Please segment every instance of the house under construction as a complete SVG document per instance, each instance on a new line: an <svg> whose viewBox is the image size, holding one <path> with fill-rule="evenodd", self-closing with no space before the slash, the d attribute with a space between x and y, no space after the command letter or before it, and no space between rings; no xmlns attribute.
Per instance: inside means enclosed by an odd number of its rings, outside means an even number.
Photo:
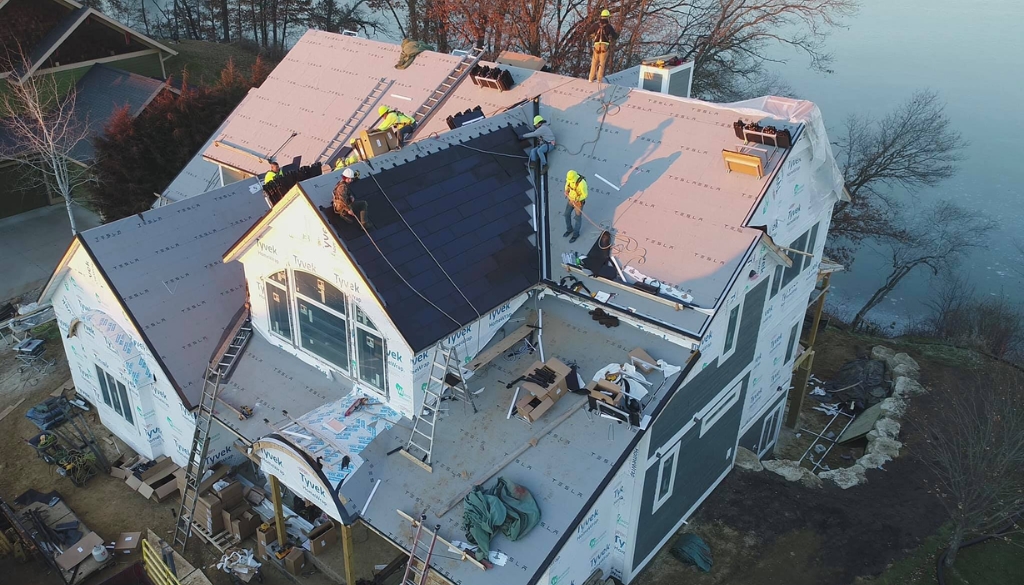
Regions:
<svg viewBox="0 0 1024 585"><path fill-rule="evenodd" d="M809 102L771 97L723 106L661 92L689 85L655 79L674 72L653 66L621 72L601 84L544 72L522 57L483 64L477 54L420 53L408 69L397 70L398 45L309 30L259 89L253 89L173 187L194 195L78 235L41 296L54 305L76 387L97 405L103 423L147 458L166 454L184 467L196 459L196 421L213 420L202 464L241 459L237 444L267 473L344 525L360 521L455 584L583 583L597 568L628 583L730 472L738 445L767 456L779 432L808 300L813 296L830 218L843 190L818 109ZM471 555L427 554L411 520L421 516L446 541L463 540L463 499L474 485L492 486L499 477L529 490L541 511L540 523L518 541L496 536L489 545L508 560L485 571ZM352 192L369 209L366 227L334 214L331 194L342 173L318 171L373 122L379 104L414 114L419 124L409 144L357 163ZM527 167L521 136L537 113L548 120L558 139L545 175ZM565 177L572 169L590 184L581 237L574 244L562 235ZM271 158L294 170L294 185L278 197L266 197L260 178ZM485 68L501 69L502 84L475 76Z"/></svg>

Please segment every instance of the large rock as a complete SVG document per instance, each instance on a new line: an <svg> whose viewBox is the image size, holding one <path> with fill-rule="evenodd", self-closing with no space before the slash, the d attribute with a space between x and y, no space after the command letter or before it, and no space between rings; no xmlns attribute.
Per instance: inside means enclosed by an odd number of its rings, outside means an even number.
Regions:
<svg viewBox="0 0 1024 585"><path fill-rule="evenodd" d="M919 378L919 370L916 369L907 364L900 364L892 368L892 376L894 380L903 377L909 378L915 380Z"/></svg>
<svg viewBox="0 0 1024 585"><path fill-rule="evenodd" d="M788 481L797 481L808 487L821 487L821 480L809 470L800 466L797 462L790 460L769 460L762 463L764 469L768 470L781 476Z"/></svg>
<svg viewBox="0 0 1024 585"><path fill-rule="evenodd" d="M857 460L857 464L867 469L881 469L884 464L892 460L888 455L877 453L871 453L863 456Z"/></svg>
<svg viewBox="0 0 1024 585"><path fill-rule="evenodd" d="M750 471L759 472L765 468L755 453L743 447L738 447L736 453L735 464L738 468Z"/></svg>
<svg viewBox="0 0 1024 585"><path fill-rule="evenodd" d="M889 418L879 418L875 423L874 428L866 434L869 442L879 437L894 439L898 438L901 426L897 420Z"/></svg>
<svg viewBox="0 0 1024 585"><path fill-rule="evenodd" d="M895 378L893 396L904 398L919 396L928 392L925 388L912 377L903 376Z"/></svg>
<svg viewBox="0 0 1024 585"><path fill-rule="evenodd" d="M874 360L886 362L894 356L896 352L892 349L884 346L879 345L873 347L871 351L871 359Z"/></svg>
<svg viewBox="0 0 1024 585"><path fill-rule="evenodd" d="M902 443L894 439L883 437L879 437L869 441L866 450L866 454L873 454L887 456L893 460L899 456L899 450L902 446Z"/></svg>
<svg viewBox="0 0 1024 585"><path fill-rule="evenodd" d="M882 417L887 418L900 418L906 413L907 405L905 399L895 396L887 398L880 403L880 408L882 412Z"/></svg>
<svg viewBox="0 0 1024 585"><path fill-rule="evenodd" d="M918 363L906 353L897 353L885 360L891 370L895 370L898 365L906 365L916 370L920 369Z"/></svg>
<svg viewBox="0 0 1024 585"><path fill-rule="evenodd" d="M852 467L830 470L819 473L818 477L823 480L828 480L832 481L842 489L847 489L866 482L865 467L856 463Z"/></svg>

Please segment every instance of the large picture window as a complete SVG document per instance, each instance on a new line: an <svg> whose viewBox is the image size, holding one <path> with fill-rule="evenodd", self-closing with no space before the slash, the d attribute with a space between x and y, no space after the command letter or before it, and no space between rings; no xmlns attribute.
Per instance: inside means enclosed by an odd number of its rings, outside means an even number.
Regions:
<svg viewBox="0 0 1024 585"><path fill-rule="evenodd" d="M299 339L300 347L314 354L342 370L348 371L348 358L347 325L343 316L319 306L299 296L297 301L299 320Z"/></svg>
<svg viewBox="0 0 1024 585"><path fill-rule="evenodd" d="M385 381L384 377L385 367L385 351L383 339L377 332L372 322L360 308L356 307L355 311L357 324L356 332L357 342L357 357L360 380L380 390L384 389Z"/></svg>
<svg viewBox="0 0 1024 585"><path fill-rule="evenodd" d="M284 286L279 286L269 281L266 284L266 292L269 315L269 327L272 332L290 341L292 338L291 327L290 304L288 301L287 280Z"/></svg>
<svg viewBox="0 0 1024 585"><path fill-rule="evenodd" d="M131 405L125 385L116 379L97 365L95 367L104 403L113 410L130 424L134 425Z"/></svg>

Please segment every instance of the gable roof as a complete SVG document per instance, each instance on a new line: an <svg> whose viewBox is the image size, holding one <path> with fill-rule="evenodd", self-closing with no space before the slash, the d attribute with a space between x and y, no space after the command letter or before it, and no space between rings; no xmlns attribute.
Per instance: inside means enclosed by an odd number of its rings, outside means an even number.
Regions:
<svg viewBox="0 0 1024 585"><path fill-rule="evenodd" d="M76 85L75 110L76 118L87 123L89 128L88 138L78 143L70 154L73 159L80 162L90 161L94 158L95 150L92 140L103 133L106 124L117 109L127 106L132 117L138 116L166 85L165 82L95 63Z"/></svg>
<svg viewBox="0 0 1024 585"><path fill-rule="evenodd" d="M266 204L256 179L249 179L184 201L125 218L81 233L79 237L142 337L188 407L198 404L205 370L225 329L246 299L244 272L241 264L221 262L221 253L266 212ZM51 279L40 298L46 298L56 279Z"/></svg>
<svg viewBox="0 0 1024 585"><path fill-rule="evenodd" d="M267 159L274 158L284 165L301 156L302 165L312 165L326 151L327 158L343 145L331 143L368 96L380 85L379 100L370 99L365 109L366 117L358 116L356 122L361 130L377 120L378 105L389 105L411 115L427 98L459 62L459 57L432 52L422 52L408 69L400 70L394 68L401 54L401 46L309 29L259 87L252 90L229 117L225 126L213 145L203 152L207 159L248 173L261 175L268 170Z"/></svg>
<svg viewBox="0 0 1024 585"><path fill-rule="evenodd" d="M540 282L539 261L534 228L532 190L520 141L506 119L500 127L479 129L484 133L355 181L351 189L356 199L368 202L369 236L357 224L344 222L331 209L332 192L341 173L306 180L300 186L334 228L343 247L376 292L390 318L416 353Z"/></svg>

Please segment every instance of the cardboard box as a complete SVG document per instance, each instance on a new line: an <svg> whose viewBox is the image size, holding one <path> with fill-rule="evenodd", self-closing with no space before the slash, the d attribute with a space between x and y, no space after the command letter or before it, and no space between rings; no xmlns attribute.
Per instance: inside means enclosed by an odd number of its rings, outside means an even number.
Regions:
<svg viewBox="0 0 1024 585"><path fill-rule="evenodd" d="M173 461L165 456L161 456L156 459L154 464L145 471L140 474L139 477L144 483L157 478L165 476L170 473L173 473L173 469L178 466Z"/></svg>
<svg viewBox="0 0 1024 585"><path fill-rule="evenodd" d="M254 487L245 487L243 490L243 498L253 506L258 506L266 499L266 495L261 488Z"/></svg>
<svg viewBox="0 0 1024 585"><path fill-rule="evenodd" d="M262 519L258 513L253 510L249 509L231 522L231 533L241 540L249 537L253 535L262 522Z"/></svg>
<svg viewBox="0 0 1024 585"><path fill-rule="evenodd" d="M221 501L225 509L233 508L243 501L243 485L235 479L222 489L218 490L215 486L213 491Z"/></svg>
<svg viewBox="0 0 1024 585"><path fill-rule="evenodd" d="M141 460L141 456L135 456L129 457L127 454L123 454L111 464L111 468L110 475L116 478L124 480L131 474L130 468Z"/></svg>
<svg viewBox="0 0 1024 585"><path fill-rule="evenodd" d="M566 381L567 376L571 373L571 369L559 360L553 358L544 363L538 361L533 363L526 372L532 372L545 366L555 372L555 377L552 383L548 386L544 387L532 382L523 382L520 387L533 395L541 399L550 398L552 402L556 402L568 392L568 387Z"/></svg>
<svg viewBox="0 0 1024 585"><path fill-rule="evenodd" d="M55 561L64 571L71 571L80 563L90 556L94 547L98 545L104 545L104 540L94 532L90 532L76 543L66 549L64 553L56 557Z"/></svg>
<svg viewBox="0 0 1024 585"><path fill-rule="evenodd" d="M257 551L256 555L258 560L262 562L271 561L273 556L268 552L266 545L261 542L257 542Z"/></svg>
<svg viewBox="0 0 1024 585"><path fill-rule="evenodd" d="M317 556L321 554L326 550L330 549L337 540L338 530L334 523L329 521L311 530L308 536L309 540L309 550L313 556Z"/></svg>
<svg viewBox="0 0 1024 585"><path fill-rule="evenodd" d="M305 564L305 550L299 547L293 547L292 549L284 559L285 567L288 572L293 575L299 575Z"/></svg>
<svg viewBox="0 0 1024 585"><path fill-rule="evenodd" d="M246 511L250 509L247 503L243 502L230 509L224 508L221 513L225 529L231 532L232 523L235 519L240 517Z"/></svg>
<svg viewBox="0 0 1024 585"><path fill-rule="evenodd" d="M268 523L268 527L266 531L256 529L257 542L265 547L271 543L275 542L277 539L277 534L275 524L273 520Z"/></svg>
<svg viewBox="0 0 1024 585"><path fill-rule="evenodd" d="M391 149L388 138L392 133L388 131L378 131L368 132L364 130L360 134L360 145L365 156L372 157L389 152Z"/></svg>
<svg viewBox="0 0 1024 585"><path fill-rule="evenodd" d="M143 482L133 474L129 474L126 479L125 482L133 491L137 491L139 487L143 485Z"/></svg>
<svg viewBox="0 0 1024 585"><path fill-rule="evenodd" d="M199 485L198 493L202 494L210 490L215 482L220 480L230 472L230 468L225 465L218 463L212 468L213 472L208 478ZM177 485L179 493L183 495L185 490L185 478L186 472L184 468L180 468L173 473L177 480Z"/></svg>
<svg viewBox="0 0 1024 585"><path fill-rule="evenodd" d="M130 555L138 551L141 538L141 532L122 532L119 536L114 545L114 554L119 556Z"/></svg>
<svg viewBox="0 0 1024 585"><path fill-rule="evenodd" d="M636 348L628 352L632 364L642 373L649 374L656 370L657 361L641 348Z"/></svg>
<svg viewBox="0 0 1024 585"><path fill-rule="evenodd" d="M528 393L526 396L520 399L516 406L519 414L531 423L536 421L554 406L554 401L551 397L539 398Z"/></svg>
<svg viewBox="0 0 1024 585"><path fill-rule="evenodd" d="M224 527L222 512L224 507L215 494L208 494L200 497L197 501L194 520L212 535L214 535L222 531Z"/></svg>
<svg viewBox="0 0 1024 585"><path fill-rule="evenodd" d="M585 387L588 389L590 396L613 406L619 407L622 403L624 395L619 385L605 380L600 380L596 382L591 382Z"/></svg>

